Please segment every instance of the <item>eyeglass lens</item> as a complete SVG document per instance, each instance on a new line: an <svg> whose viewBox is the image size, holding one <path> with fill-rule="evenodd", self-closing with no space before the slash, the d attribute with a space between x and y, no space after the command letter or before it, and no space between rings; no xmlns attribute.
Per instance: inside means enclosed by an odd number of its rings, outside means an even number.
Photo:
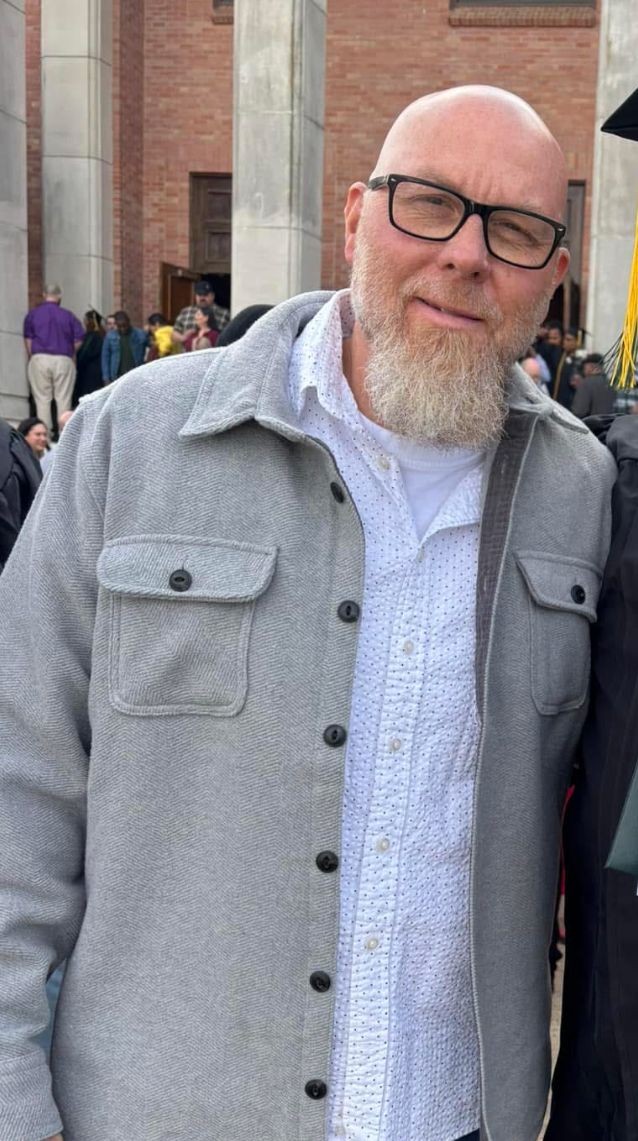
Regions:
<svg viewBox="0 0 638 1141"><path fill-rule="evenodd" d="M393 203L393 221L398 227L418 237L443 240L451 236L462 220L465 208L462 200L455 195L442 189L404 182L396 184ZM542 219L512 210L497 209L488 216L487 239L491 253L504 260L530 267L541 265L546 259L555 239L554 228Z"/></svg>

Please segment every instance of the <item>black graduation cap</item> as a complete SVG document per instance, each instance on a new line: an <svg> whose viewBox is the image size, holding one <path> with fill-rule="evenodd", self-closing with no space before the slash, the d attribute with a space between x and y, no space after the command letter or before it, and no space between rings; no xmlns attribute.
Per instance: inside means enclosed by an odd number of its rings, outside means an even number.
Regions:
<svg viewBox="0 0 638 1141"><path fill-rule="evenodd" d="M636 231L624 325L621 335L606 359L607 371L612 383L620 388L631 387L636 383L636 368L638 361L638 217ZM638 88L607 118L601 131L638 142Z"/></svg>
<svg viewBox="0 0 638 1141"><path fill-rule="evenodd" d="M602 126L602 131L638 142L638 88L609 116Z"/></svg>

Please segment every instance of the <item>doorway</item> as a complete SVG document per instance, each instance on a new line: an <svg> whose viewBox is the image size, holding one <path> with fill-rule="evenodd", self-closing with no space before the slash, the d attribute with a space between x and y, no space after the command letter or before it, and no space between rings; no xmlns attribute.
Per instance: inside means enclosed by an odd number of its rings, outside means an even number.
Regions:
<svg viewBox="0 0 638 1141"><path fill-rule="evenodd" d="M230 309L231 278L232 200L232 176L228 174L190 174L190 264L198 276L209 280L214 291L216 303Z"/></svg>

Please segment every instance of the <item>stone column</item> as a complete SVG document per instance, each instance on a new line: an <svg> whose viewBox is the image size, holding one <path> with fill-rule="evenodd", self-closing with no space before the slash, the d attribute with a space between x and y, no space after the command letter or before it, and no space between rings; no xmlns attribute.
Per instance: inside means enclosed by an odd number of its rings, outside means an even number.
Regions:
<svg viewBox="0 0 638 1141"><path fill-rule="evenodd" d="M0 416L17 421L28 415L26 360L22 336L22 322L27 309L28 289L27 234L26 122L25 80L24 0L0 0Z"/></svg>
<svg viewBox="0 0 638 1141"><path fill-rule="evenodd" d="M321 249L326 0L269 0L268 4L245 0L234 0L234 93L232 303L234 313L250 303L275 303L320 285Z"/></svg>
<svg viewBox="0 0 638 1141"><path fill-rule="evenodd" d="M638 144L602 133L599 126L637 86L636 60L638 56L638 22L636 18L636 0L601 0L600 34L592 204L589 285L586 325L592 334L591 343L593 350L604 352L610 348L621 331L624 314L638 200Z"/></svg>
<svg viewBox="0 0 638 1141"><path fill-rule="evenodd" d="M92 304L103 313L111 309L113 288L112 211L112 0L42 0L42 147L44 279L61 284L64 304L79 316Z"/></svg>

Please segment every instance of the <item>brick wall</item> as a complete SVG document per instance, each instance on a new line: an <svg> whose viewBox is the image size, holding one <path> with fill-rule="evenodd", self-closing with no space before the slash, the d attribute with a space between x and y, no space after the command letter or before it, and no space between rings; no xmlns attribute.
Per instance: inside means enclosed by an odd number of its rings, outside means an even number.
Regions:
<svg viewBox="0 0 638 1141"><path fill-rule="evenodd" d="M210 0L146 0L144 35L145 66L144 131L143 274L143 308L145 316L158 307L160 300L160 262L189 267L189 173L229 173L232 168L232 25L212 24Z"/></svg>
<svg viewBox="0 0 638 1141"><path fill-rule="evenodd" d="M41 113L41 35L40 0L25 0L25 44L27 139L27 206L28 228L28 271L29 307L33 306L41 300L43 280L41 172L42 168L41 155L42 136Z"/></svg>
<svg viewBox="0 0 638 1141"><path fill-rule="evenodd" d="M141 0L113 0L113 129L114 137L113 160L113 210L114 216L113 239L115 307L127 310L133 322L138 325L143 319L143 247L144 149L145 1Z"/></svg>
<svg viewBox="0 0 638 1141"><path fill-rule="evenodd" d="M454 26L451 21L459 16L459 10L450 16L448 0L409 0L397 5L375 0L330 0L328 7L323 253L322 276L325 287L340 287L347 283L347 269L343 257L343 204L349 183L369 176L385 132L404 105L425 92L466 83L486 83L510 89L529 101L546 121L566 151L571 179L586 181L584 252L585 294L586 283L598 46L598 27L575 25L583 16L577 9L535 10L534 24L511 26L512 14L505 9L489 9L490 25Z"/></svg>

